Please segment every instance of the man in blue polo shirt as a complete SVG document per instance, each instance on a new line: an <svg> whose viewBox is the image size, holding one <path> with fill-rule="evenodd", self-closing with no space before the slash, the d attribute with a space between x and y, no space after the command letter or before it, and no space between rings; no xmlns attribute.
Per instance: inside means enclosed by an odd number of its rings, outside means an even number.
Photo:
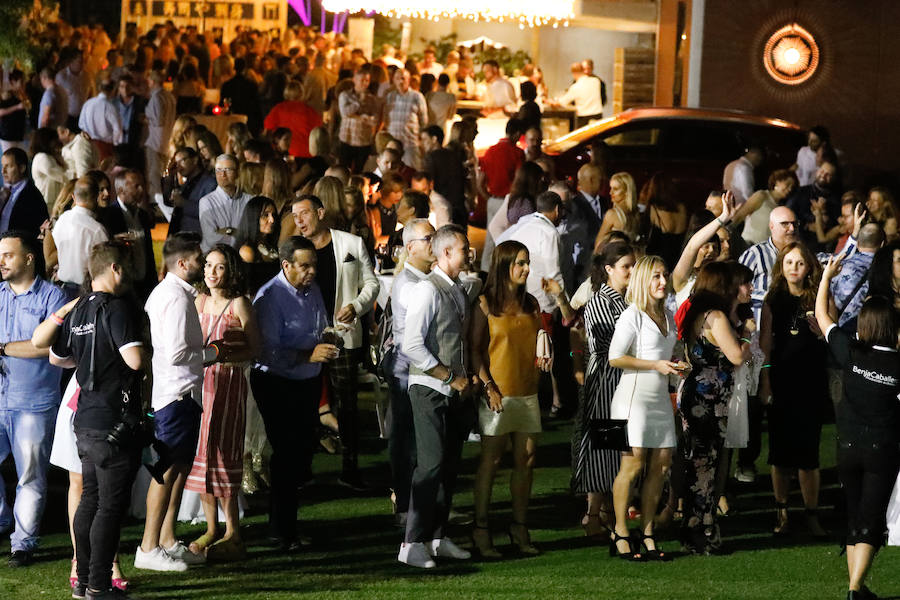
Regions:
<svg viewBox="0 0 900 600"><path fill-rule="evenodd" d="M46 498L46 477L57 410L60 400L60 369L49 364L47 349L37 350L30 340L36 327L66 302L63 292L37 275L36 263L40 254L33 239L25 232L9 231L0 235L0 274L4 280L0 285L0 464L12 453L19 479L13 508L6 500L3 481L0 477L0 531L14 530L11 536L11 555L8 561L9 567L22 567L31 564L38 541L38 533Z"/></svg>

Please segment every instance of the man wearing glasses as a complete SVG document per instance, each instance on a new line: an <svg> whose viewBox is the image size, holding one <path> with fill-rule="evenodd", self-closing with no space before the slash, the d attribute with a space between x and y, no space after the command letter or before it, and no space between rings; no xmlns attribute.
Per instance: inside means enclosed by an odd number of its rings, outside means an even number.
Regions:
<svg viewBox="0 0 900 600"><path fill-rule="evenodd" d="M403 341L408 302L413 286L427 277L435 260L432 250L431 242L435 229L427 219L420 218L409 221L403 229L403 241L408 257L403 268L395 278L391 288L392 332L394 349L388 369L391 375L389 379L392 419L388 447L392 473L392 486L395 498L395 508L398 524L405 527L410 498L411 480L416 461L416 447L412 408L408 391L408 384L410 360L403 350Z"/></svg>
<svg viewBox="0 0 900 600"><path fill-rule="evenodd" d="M238 162L232 155L222 154L216 158L215 165L216 189L201 199L199 206L199 216L202 235L202 248L205 253L216 243L225 243L237 248L240 242L235 236L246 206L251 196L238 188Z"/></svg>

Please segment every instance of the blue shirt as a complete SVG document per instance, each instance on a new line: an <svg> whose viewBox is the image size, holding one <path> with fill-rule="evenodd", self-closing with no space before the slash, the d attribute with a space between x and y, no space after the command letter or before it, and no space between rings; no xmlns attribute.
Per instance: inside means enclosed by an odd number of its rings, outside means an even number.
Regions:
<svg viewBox="0 0 900 600"><path fill-rule="evenodd" d="M842 328L850 321L857 317L868 294L868 281L859 285L867 276L874 257L874 253L858 251L844 260L840 273L831 281L831 290L837 309L840 314L838 323Z"/></svg>
<svg viewBox="0 0 900 600"><path fill-rule="evenodd" d="M0 410L21 410L38 412L56 408L60 401L60 369L50 364L47 358L23 359L25 358L1 357L2 373L0 377ZM0 284L0 343L29 340L38 325L66 303L64 293L57 287L38 277L27 291L17 296L6 281Z"/></svg>
<svg viewBox="0 0 900 600"><path fill-rule="evenodd" d="M9 228L9 222L13 209L18 198L27 183L28 179L23 179L10 187L10 196L0 215L0 232L6 232Z"/></svg>
<svg viewBox="0 0 900 600"><path fill-rule="evenodd" d="M321 363L297 362L297 350L310 350L320 343L321 335L327 324L327 314L319 287L314 283L305 289L298 290L291 285L282 271L260 288L254 301L262 344L262 351L254 368L290 379L300 380L316 377L321 371Z"/></svg>
<svg viewBox="0 0 900 600"><path fill-rule="evenodd" d="M135 100L133 96L131 103L125 104L121 97L117 96L114 102L121 117L122 128L123 132L123 143L129 143L129 129L131 124L131 120L134 109Z"/></svg>

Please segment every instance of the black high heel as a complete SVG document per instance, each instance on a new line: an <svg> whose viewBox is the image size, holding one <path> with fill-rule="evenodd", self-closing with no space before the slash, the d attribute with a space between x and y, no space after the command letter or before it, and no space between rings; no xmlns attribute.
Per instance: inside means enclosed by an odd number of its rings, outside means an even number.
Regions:
<svg viewBox="0 0 900 600"><path fill-rule="evenodd" d="M813 537L817 539L827 539L829 534L820 524L818 518L818 508L805 508L804 512L807 521L807 525Z"/></svg>
<svg viewBox="0 0 900 600"><path fill-rule="evenodd" d="M655 539L653 535L642 534L641 535L641 543L646 551L644 554L648 560L664 562L672 561L672 557L663 551L657 548ZM654 542L655 549L652 550L647 546L646 541L648 539Z"/></svg>
<svg viewBox="0 0 900 600"><path fill-rule="evenodd" d="M474 553L480 558L484 560L497 560L503 557L498 550L494 547L489 527L488 525L482 526L477 524L477 521L473 526L471 537L472 540ZM488 532L486 534L476 535L478 531ZM481 535L487 538L486 541Z"/></svg>
<svg viewBox="0 0 900 600"><path fill-rule="evenodd" d="M788 506L788 502L779 502L775 501L776 515L776 525L772 533L777 536L783 536L789 534ZM782 509L784 512L784 517L782 520Z"/></svg>
<svg viewBox="0 0 900 600"><path fill-rule="evenodd" d="M612 535L609 546L609 554L611 558L617 556L621 559L632 562L639 562L643 560L643 558L640 553L635 552L631 538L627 536L626 537L620 536L614 529L611 533ZM628 545L629 551L624 553L619 551L617 545L618 541L625 541Z"/></svg>
<svg viewBox="0 0 900 600"><path fill-rule="evenodd" d="M509 525L508 534L511 545L518 550L518 552L524 555L535 556L540 554L540 550L533 545L530 540L530 536L526 524L514 521ZM513 534L514 528L521 532L521 536Z"/></svg>

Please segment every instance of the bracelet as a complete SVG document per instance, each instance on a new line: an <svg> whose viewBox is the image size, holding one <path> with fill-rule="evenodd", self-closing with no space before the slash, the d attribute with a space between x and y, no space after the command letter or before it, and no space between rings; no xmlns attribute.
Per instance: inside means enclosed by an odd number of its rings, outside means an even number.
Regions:
<svg viewBox="0 0 900 600"><path fill-rule="evenodd" d="M50 317L51 320L58 326L62 326L64 322L65 321L56 314L57 313L52 313Z"/></svg>
<svg viewBox="0 0 900 600"><path fill-rule="evenodd" d="M740 341L743 342L750 344L751 342L751 340L747 338L740 338Z"/></svg>
<svg viewBox="0 0 900 600"><path fill-rule="evenodd" d="M766 368L770 368L771 366L771 364L765 364L760 367L761 370Z"/></svg>
<svg viewBox="0 0 900 600"><path fill-rule="evenodd" d="M452 382L454 378L454 374L452 370L448 368L448 377L444 380L442 380L442 384L447 385L448 385Z"/></svg>
<svg viewBox="0 0 900 600"><path fill-rule="evenodd" d="M723 221L720 217L716 217L716 219L715 220L723 227L727 225L727 223Z"/></svg>

